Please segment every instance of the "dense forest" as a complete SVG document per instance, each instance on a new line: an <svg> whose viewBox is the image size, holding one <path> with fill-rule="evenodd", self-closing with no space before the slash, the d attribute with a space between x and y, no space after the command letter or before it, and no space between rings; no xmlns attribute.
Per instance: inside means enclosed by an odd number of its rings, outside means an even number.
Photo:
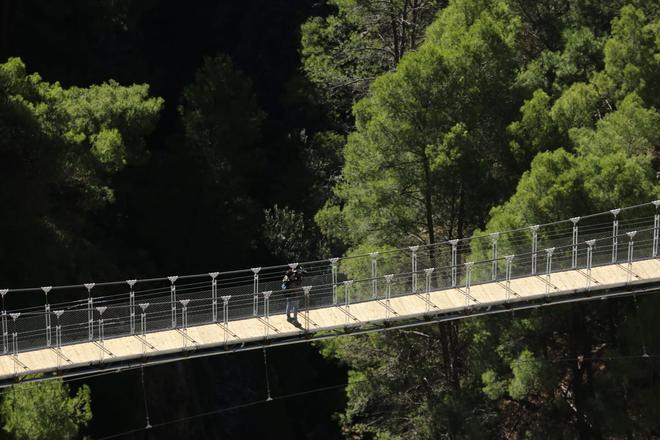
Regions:
<svg viewBox="0 0 660 440"><path fill-rule="evenodd" d="M660 199L660 4L651 0L276 0L165 2L152 0L1 0L0 11L0 284L10 288L203 272L359 254L522 227ZM660 299L649 296L559 306L286 347L207 358L66 382L54 381L13 386L2 393L2 436L15 439L98 438L125 432L120 438L254 438L444 439L525 438L635 439L660 437ZM174 422L144 431L146 423ZM268 391L276 400L264 403Z"/></svg>

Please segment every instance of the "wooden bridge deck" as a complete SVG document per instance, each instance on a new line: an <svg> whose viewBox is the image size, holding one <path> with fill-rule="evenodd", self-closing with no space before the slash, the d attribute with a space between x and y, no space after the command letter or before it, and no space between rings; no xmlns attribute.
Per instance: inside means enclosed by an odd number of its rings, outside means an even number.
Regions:
<svg viewBox="0 0 660 440"><path fill-rule="evenodd" d="M0 356L0 380L5 381L17 376L71 369L98 368L106 364L133 359L142 359L146 361L155 356L262 340L289 337L301 334L308 328L309 333L389 320L422 318L428 309L434 314L464 309L466 305L465 287L430 292L430 305L426 300L426 293L394 297L389 302L389 307L384 299L375 300L352 304L348 310L342 306L334 306L310 310L308 322L305 311L299 313L299 319L303 326L302 330L287 322L284 314L272 315L267 323L264 317L230 321L227 327L221 324L212 324L189 327L186 331L177 329L148 333L146 337L136 336L119 337L105 340L102 345L95 341L63 346L61 350L50 348L19 353L16 357L9 355ZM629 276L627 264L615 264L592 268L591 291L596 291L626 285ZM573 294L587 287L587 275L584 269L552 273L550 296ZM515 303L544 296L546 292L545 276L540 275L511 280L510 288L514 292L509 301L515 308ZM501 304L507 298L504 282L494 282L472 286L470 292L472 305ZM660 260L643 260L632 263L632 278L636 283L643 284L660 281Z"/></svg>

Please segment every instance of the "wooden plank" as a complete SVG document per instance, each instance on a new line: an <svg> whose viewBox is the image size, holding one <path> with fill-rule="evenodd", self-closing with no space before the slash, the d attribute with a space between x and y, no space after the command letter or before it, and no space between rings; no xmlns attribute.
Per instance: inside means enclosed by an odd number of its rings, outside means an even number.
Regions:
<svg viewBox="0 0 660 440"><path fill-rule="evenodd" d="M145 340L147 355L153 355L162 352L176 352L195 349L199 347L234 344L249 340L261 340L267 334L270 339L300 334L305 331L287 322L285 314L274 314L267 322L262 318L249 318L229 322L226 328L221 324L207 324L191 327L185 332L178 330L165 330L146 334L143 340L135 336L106 339L103 347L113 355L103 354L104 363L115 359L141 358L145 351ZM310 330L315 331L353 325L423 314L428 307L432 313L463 309L466 304L465 291L463 287L432 291L429 299L438 309L427 305L425 293L413 294L391 298L387 308L384 298L352 304L347 310L344 306L333 306L311 310L309 316L311 323ZM58 357L61 369L99 364L103 350L94 342L83 342L76 344L64 346L60 357L52 347L20 353L17 359L28 368L27 372L8 354L0 355L0 378L13 377L16 371L20 374L43 371L55 371L58 367ZM550 278L551 286L550 295L560 295L587 287L586 269L553 273ZM627 264L616 264L592 268L591 288L596 289L628 282ZM545 275L522 277L511 280L511 289L518 295L511 295L510 302L514 303L530 296L546 295ZM471 286L470 294L477 302L470 299L469 305L479 304L484 305L504 301L506 297L505 285L501 281ZM633 280L660 280L660 261L656 259L633 262L632 271L640 277ZM305 312L301 311L298 316L301 324L305 324Z"/></svg>

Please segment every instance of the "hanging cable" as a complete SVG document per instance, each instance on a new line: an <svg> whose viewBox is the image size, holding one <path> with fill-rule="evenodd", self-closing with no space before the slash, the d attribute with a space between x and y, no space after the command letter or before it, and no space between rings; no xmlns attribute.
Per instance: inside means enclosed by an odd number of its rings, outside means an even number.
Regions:
<svg viewBox="0 0 660 440"><path fill-rule="evenodd" d="M642 345L642 357L648 358L649 356L647 352L645 337L641 324L639 316L639 309L637 299L637 295L633 293L633 299L635 311L635 316L640 337Z"/></svg>
<svg viewBox="0 0 660 440"><path fill-rule="evenodd" d="M266 401L272 401L269 379L268 368L267 358L266 347L263 347L264 366L265 370L265 381L266 385L267 397Z"/></svg>
<svg viewBox="0 0 660 440"><path fill-rule="evenodd" d="M147 430L152 428L150 421L148 405L147 399L146 390L144 379L144 369L142 365L140 367L142 393L143 395L143 399L145 415L145 420L146 424L144 429L148 429Z"/></svg>

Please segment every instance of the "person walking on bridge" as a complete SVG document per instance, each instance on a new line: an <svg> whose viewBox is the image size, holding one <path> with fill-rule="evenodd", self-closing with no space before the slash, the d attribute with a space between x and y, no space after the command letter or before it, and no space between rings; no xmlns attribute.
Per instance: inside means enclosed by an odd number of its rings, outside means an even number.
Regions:
<svg viewBox="0 0 660 440"><path fill-rule="evenodd" d="M282 281L282 289L284 292L286 300L286 309L287 321L297 326L301 325L297 319L298 303L298 294L302 284L302 279L303 269L299 267L293 268L290 267L285 274Z"/></svg>

